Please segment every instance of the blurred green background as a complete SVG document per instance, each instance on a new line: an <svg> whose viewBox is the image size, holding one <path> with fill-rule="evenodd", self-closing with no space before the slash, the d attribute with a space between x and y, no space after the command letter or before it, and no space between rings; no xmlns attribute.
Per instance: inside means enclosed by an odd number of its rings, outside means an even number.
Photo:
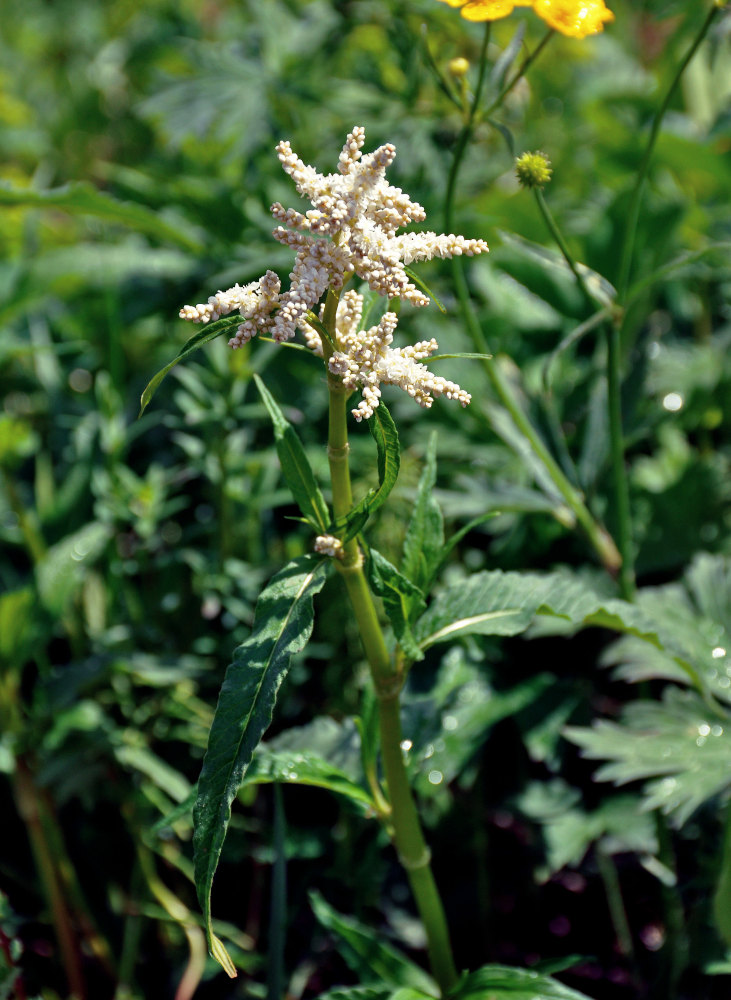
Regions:
<svg viewBox="0 0 731 1000"><path fill-rule="evenodd" d="M441 232L445 182L461 120L429 66L425 46L445 76L455 55L477 60L483 31L435 0L267 0L263 3L58 0L0 4L0 541L0 779L2 923L7 941L5 989L19 963L28 996L66 997L63 951L54 938L53 878L81 949L87 996L98 1000L174 995L187 964L205 978L196 997L265 996L273 808L270 789L247 785L227 843L217 905L247 982L230 983L202 958L190 861L190 816L153 827L188 798L199 769L218 687L233 647L249 633L257 592L282 562L312 545L281 480L267 417L249 376L258 370L308 446L312 463L325 480L326 397L321 366L305 354L257 342L234 354L220 340L170 374L142 419L136 420L141 389L193 331L177 318L179 308L272 268L287 277L292 254L271 239L270 203L299 201L272 148L286 137L305 161L329 172L352 125L366 127L366 150L393 141L399 153L389 178L427 208L427 226ZM453 787L420 784L461 966L582 956L571 984L599 1000L651 995L667 964L665 890L635 860L660 852L653 827L613 793L559 736L562 725L612 710L631 695L596 664L608 637L591 632L576 639L484 641L426 663L413 685L416 698L449 670L500 706L459 752ZM484 332L561 463L612 531L603 346L590 337L550 361L551 352L581 319L583 302L569 277L529 254L515 236L550 246L532 198L514 180L513 153L542 148L555 166L547 199L576 257L613 282L629 195L650 119L709 6L701 2L612 2L617 22L584 43L558 37L469 150L456 202L456 231L487 240L493 253L468 267ZM721 16L672 101L650 173L634 260L636 280L687 254L635 300L625 351L624 407L638 575L644 585L671 584L700 551L729 557L731 141L731 21ZM482 568L543 569L561 565L612 593L583 538L563 525L560 503L510 439L490 430L488 385L478 364L452 360L438 369L474 394L468 411L440 401L426 414L397 391L383 394L399 426L403 451L400 485L370 531L384 553L398 550L430 430L439 431L439 499L452 526L492 509L503 513L465 536L446 571L452 580ZM286 788L290 885L286 958L290 997L311 997L350 973L311 916L306 891L314 884L337 904L418 949L419 939L403 882L376 829L320 790ZM357 708L363 676L344 667L361 654L333 587L320 597L314 642L294 666L271 733L331 714L342 728ZM709 930L707 898L721 830L715 813L676 835L678 863L687 880L688 997L725 996L707 970L724 952ZM442 352L473 349L459 320L447 265L434 261L418 271L448 308L404 312L399 327L412 341L437 337ZM603 856L626 881L635 956L618 951L607 905ZM551 855L546 819L576 802L574 853ZM536 45L545 26L527 11L493 26L493 62L523 23L528 45ZM353 430L353 469L359 493L374 482L372 441L362 426ZM44 883L41 836L59 869ZM322 725L310 736L332 750Z"/></svg>

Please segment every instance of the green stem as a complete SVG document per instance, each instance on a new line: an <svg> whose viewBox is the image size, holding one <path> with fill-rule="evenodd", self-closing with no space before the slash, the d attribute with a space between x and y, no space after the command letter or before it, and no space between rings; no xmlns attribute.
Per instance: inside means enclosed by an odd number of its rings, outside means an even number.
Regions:
<svg viewBox="0 0 731 1000"><path fill-rule="evenodd" d="M708 31L714 19L722 8L713 4L698 34L680 64L653 121L648 142L638 170L627 216L627 223L621 253L617 284L619 303L624 302L628 287L641 203L650 163L663 120L681 77Z"/></svg>
<svg viewBox="0 0 731 1000"><path fill-rule="evenodd" d="M621 362L620 331L615 323L606 324L607 336L607 374L608 408L611 462L617 529L617 536L621 558L619 573L620 594L626 600L632 600L635 592L634 554L628 480L625 464L621 401L621 379L620 366Z"/></svg>
<svg viewBox="0 0 731 1000"><path fill-rule="evenodd" d="M534 188L535 199L542 217L551 235L558 246L576 281L583 294L590 303L594 304L596 300L589 290L569 250L546 202L541 188Z"/></svg>
<svg viewBox="0 0 731 1000"><path fill-rule="evenodd" d="M595 851L597 864L604 887L612 922L620 951L634 963L635 959L632 936L627 916L616 866L612 858L600 843L597 843Z"/></svg>
<svg viewBox="0 0 731 1000"><path fill-rule="evenodd" d="M547 32L536 48L526 56L518 69L498 95L491 105L487 108L482 117L487 118L496 110L501 106L505 98L514 88L543 50L555 33L554 29L549 28Z"/></svg>
<svg viewBox="0 0 731 1000"><path fill-rule="evenodd" d="M634 558L629 490L625 464L621 401L621 359L619 326L614 321L605 325L607 340L608 419L610 440L610 451L617 531L617 538L621 561L618 580L621 596L626 600L632 600L635 592ZM541 190L534 188L536 203L547 227L573 274L588 303L593 306L596 300L590 291L552 215Z"/></svg>
<svg viewBox="0 0 731 1000"><path fill-rule="evenodd" d="M722 939L727 947L731 948L731 803L726 808L726 814L720 865L721 869L717 884L713 902L713 910L717 928Z"/></svg>
<svg viewBox="0 0 731 1000"><path fill-rule="evenodd" d="M382 764L390 803L389 823L394 844L408 877L418 911L424 925L431 968L440 989L445 994L456 985L457 977L444 910L430 866L430 853L425 841L403 759L399 699L404 676L389 654L363 567L363 557L355 538L344 544L343 558L337 564L343 577L369 664L378 701ZM338 377L328 374L329 406L328 454L331 476L333 513L336 521L346 516L352 507L346 403L349 394ZM331 291L328 295L323 322L336 343L335 317L337 306L337 294ZM323 340L325 359L331 351Z"/></svg>

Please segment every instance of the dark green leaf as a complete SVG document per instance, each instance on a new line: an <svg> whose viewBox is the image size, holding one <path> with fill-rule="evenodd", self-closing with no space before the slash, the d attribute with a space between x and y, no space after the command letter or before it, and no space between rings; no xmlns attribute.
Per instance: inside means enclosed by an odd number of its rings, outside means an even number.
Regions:
<svg viewBox="0 0 731 1000"><path fill-rule="evenodd" d="M369 516L381 507L394 487L398 477L400 465L400 447L397 429L386 406L381 402L367 422L369 430L376 443L379 484L378 489L371 489L352 510L346 520L345 540L349 540L361 531Z"/></svg>
<svg viewBox="0 0 731 1000"><path fill-rule="evenodd" d="M352 918L341 915L329 905L319 893L311 892L310 899L313 910L320 924L337 937L341 956L361 979L367 981L372 980L396 987L411 987L433 997L438 995L438 988L429 975L391 946L379 940L371 928L366 927Z"/></svg>
<svg viewBox="0 0 731 1000"><path fill-rule="evenodd" d="M187 341L175 358L161 369L150 381L145 388L141 396L139 416L143 413L164 378L173 367L206 344L222 335L232 333L241 324L241 317L237 314L233 316L224 317L212 323L208 324Z"/></svg>
<svg viewBox="0 0 731 1000"><path fill-rule="evenodd" d="M204 916L210 952L230 975L235 975L235 969L223 945L214 935L211 924L211 888L231 814L231 804L241 784L255 749L272 718L277 692L288 670L291 656L304 648L313 628L313 597L324 585L328 561L305 555L292 562L276 575L261 595L257 604L252 635L235 652L222 686L199 782L194 817L195 881Z"/></svg>
<svg viewBox="0 0 731 1000"><path fill-rule="evenodd" d="M326 533L330 521L329 512L300 439L293 427L286 419L259 376L255 374L254 379L272 421L274 429L276 446L283 474L295 500L307 521L317 530Z"/></svg>
<svg viewBox="0 0 731 1000"><path fill-rule="evenodd" d="M405 655L412 661L422 659L423 654L415 642L409 623L411 615L420 611L424 606L424 598L420 590L404 576L384 557L374 549L370 549L367 565L370 581L374 591L382 598L385 610L397 640Z"/></svg>

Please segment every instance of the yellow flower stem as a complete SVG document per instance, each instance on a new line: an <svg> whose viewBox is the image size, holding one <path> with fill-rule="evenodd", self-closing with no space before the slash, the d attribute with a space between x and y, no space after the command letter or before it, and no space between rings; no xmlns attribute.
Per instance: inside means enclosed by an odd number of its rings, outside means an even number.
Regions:
<svg viewBox="0 0 731 1000"><path fill-rule="evenodd" d="M613 539L602 525L597 522L583 501L581 494L568 479L517 402L507 381L493 362L485 361L483 367L496 394L537 457L541 462L607 570L614 575L620 568L622 559ZM458 178L465 151L473 132L480 94L478 87L470 113L456 144L446 190L444 214L444 232L453 232L454 198ZM462 259L456 256L452 261L455 289L465 323L477 353L490 354L487 342L471 302ZM490 115L548 42L555 32L551 29L533 53L524 62L498 98L487 110L486 115ZM486 63L489 25L487 26L480 61ZM485 77L481 66L480 81Z"/></svg>
<svg viewBox="0 0 731 1000"><path fill-rule="evenodd" d="M607 377L608 419L617 537L621 559L618 575L620 594L626 600L632 601L635 589L634 554L629 489L625 465L624 442L622 421L621 392L620 348L618 320L603 323L607 344ZM571 254L539 188L535 188L534 193L539 210L550 232L574 276L579 287L590 305L601 304L591 293Z"/></svg>
<svg viewBox="0 0 731 1000"><path fill-rule="evenodd" d="M387 822L394 845L407 874L417 908L425 929L430 963L433 975L444 995L455 986L458 978L453 958L445 914L431 869L430 853L425 841L403 759L399 696L404 680L403 671L389 654L373 599L363 570L363 556L355 537L344 544L344 557L335 563L344 580L369 665L378 702L381 758L390 807L389 813L380 817ZM349 463L349 448L347 432L347 399L350 394L339 377L328 372L329 408L328 456L331 475L333 512L336 522L345 518L353 507ZM336 344L335 319L339 294L329 290L322 322ZM326 363L333 349L323 340L323 352Z"/></svg>
<svg viewBox="0 0 731 1000"><path fill-rule="evenodd" d="M487 118L502 105L503 101L525 75L532 64L538 57L551 39L555 34L555 30L550 27L538 45L532 52L527 55L519 67L492 103L480 116L482 119Z"/></svg>

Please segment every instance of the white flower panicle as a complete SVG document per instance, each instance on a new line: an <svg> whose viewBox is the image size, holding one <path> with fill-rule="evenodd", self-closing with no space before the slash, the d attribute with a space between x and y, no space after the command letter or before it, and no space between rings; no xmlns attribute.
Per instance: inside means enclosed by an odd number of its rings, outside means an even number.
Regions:
<svg viewBox="0 0 731 1000"><path fill-rule="evenodd" d="M351 412L357 421L370 417L379 404L381 394L380 383L396 385L405 391L423 407L429 408L436 397L444 395L447 399L457 399L464 407L470 403L472 396L455 383L433 374L421 361L431 355L438 347L436 340L424 341L398 349L390 348L398 319L394 313L386 312L377 326L353 335L345 331L342 337L338 323L338 342L340 349L329 360L330 371L340 376L346 388L361 387L362 401Z"/></svg>
<svg viewBox="0 0 731 1000"><path fill-rule="evenodd" d="M387 297L403 298L418 306L428 305L429 299L409 281L404 268L414 261L465 254L470 256L488 251L484 240L468 240L461 236L441 235L431 232L395 235L397 228L425 219L424 207L412 201L401 189L388 184L384 173L395 157L396 151L392 144L387 144L364 157L361 153L365 135L363 127L355 127L348 136L339 158L337 174L322 175L299 159L287 141L280 142L276 149L283 168L294 180L298 193L309 200L314 209L303 214L276 203L271 207L275 219L283 224L274 231L274 237L286 244L299 246L299 253L306 253L318 236L331 236L337 248L337 258L343 273L353 271L376 292Z"/></svg>
<svg viewBox="0 0 731 1000"><path fill-rule="evenodd" d="M278 276L269 270L259 281L218 292L205 303L181 308L180 318L204 324L238 310L244 321L228 344L239 348L258 333L268 333L279 342L290 340L300 328L311 350L322 357L322 343L316 330L306 320L306 313L315 308L328 288L337 289L354 273L382 297L406 299L417 307L427 305L430 299L410 281L405 268L414 262L460 255L474 256L489 250L484 240L426 232L395 235L399 228L425 219L425 210L400 189L387 183L385 174L397 152L390 142L363 156L365 129L355 126L339 154L337 173L323 175L302 161L285 140L275 147L285 172L292 178L299 194L310 202L312 208L304 213L275 203L270 209L277 224L272 236L297 252L288 290L282 294ZM430 407L434 398L443 395L467 405L471 397L456 384L434 375L420 361L437 349L435 340L399 349L390 348L396 323L395 313L386 313L378 325L365 332L358 330L364 302L356 292L347 292L339 303L337 317L338 349L329 362L331 372L341 375L348 388L362 387L363 400L353 412L358 420L371 416L379 401L381 382L400 386L423 406Z"/></svg>

